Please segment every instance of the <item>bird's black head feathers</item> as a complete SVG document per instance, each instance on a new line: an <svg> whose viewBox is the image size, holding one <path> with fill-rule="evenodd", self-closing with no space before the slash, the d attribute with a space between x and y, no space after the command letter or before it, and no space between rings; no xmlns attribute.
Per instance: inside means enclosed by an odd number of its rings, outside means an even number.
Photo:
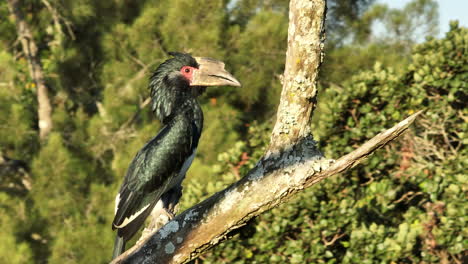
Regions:
<svg viewBox="0 0 468 264"><path fill-rule="evenodd" d="M158 119L163 122L168 117L173 114L176 107L181 105L186 98L195 97L202 93L205 90L203 88L195 89L191 89L187 80L180 75L180 69L184 66L189 66L197 68L199 67L198 63L190 54L177 52L168 53L174 57L167 60L158 66L151 77L149 86L152 99L152 109L155 113Z"/></svg>
<svg viewBox="0 0 468 264"><path fill-rule="evenodd" d="M174 57L172 58L167 60L160 64L156 70L155 70L150 79L152 82L158 79L159 79L163 78L169 74L169 73L178 71L184 66L189 66L197 68L199 66L197 62L190 54L177 52L169 52L169 54Z"/></svg>

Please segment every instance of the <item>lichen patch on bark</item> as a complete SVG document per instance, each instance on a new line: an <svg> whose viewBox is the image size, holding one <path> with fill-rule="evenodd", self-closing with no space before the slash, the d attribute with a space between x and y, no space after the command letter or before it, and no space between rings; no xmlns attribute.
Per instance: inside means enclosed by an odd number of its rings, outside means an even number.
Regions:
<svg viewBox="0 0 468 264"><path fill-rule="evenodd" d="M166 254L170 254L174 253L175 249L175 247L173 243L172 242L168 242L165 246L165 252Z"/></svg>
<svg viewBox="0 0 468 264"><path fill-rule="evenodd" d="M161 236L162 239L166 238L168 236L172 233L174 233L178 231L179 229L179 223L175 220L171 220L173 221L168 222L164 227L159 230L159 232Z"/></svg>

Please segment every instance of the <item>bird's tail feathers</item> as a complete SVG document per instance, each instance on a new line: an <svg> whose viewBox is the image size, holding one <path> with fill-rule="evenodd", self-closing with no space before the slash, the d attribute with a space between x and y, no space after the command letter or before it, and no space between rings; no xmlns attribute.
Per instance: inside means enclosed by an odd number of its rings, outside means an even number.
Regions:
<svg viewBox="0 0 468 264"><path fill-rule="evenodd" d="M113 254L112 259L114 259L118 257L118 256L122 254L125 248L125 242L123 238L118 235L116 235L116 239L115 240Z"/></svg>

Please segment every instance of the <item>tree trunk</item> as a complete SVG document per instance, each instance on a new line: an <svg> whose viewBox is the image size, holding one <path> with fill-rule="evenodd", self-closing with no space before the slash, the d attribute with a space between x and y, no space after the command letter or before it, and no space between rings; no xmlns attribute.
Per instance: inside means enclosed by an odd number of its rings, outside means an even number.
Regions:
<svg viewBox="0 0 468 264"><path fill-rule="evenodd" d="M326 0L317 1L290 0L289 12L288 47L286 57L285 71L283 78L283 85L279 107L278 106L277 119L272 133L269 151L279 151L297 143L302 139L311 136L310 126L311 122L312 112L316 105L317 87L318 75L323 56L323 48L325 37L324 30L325 30Z"/></svg>
<svg viewBox="0 0 468 264"><path fill-rule="evenodd" d="M51 116L52 112L52 108L49 96L49 92L44 79L44 74L38 52L38 49L29 26L25 19L20 7L19 0L7 0L9 9L14 18L16 23L17 33L22 46L22 49L27 59L29 68L30 75L36 86L37 91L38 113L38 121L39 133L41 140L45 140L52 129L52 120Z"/></svg>

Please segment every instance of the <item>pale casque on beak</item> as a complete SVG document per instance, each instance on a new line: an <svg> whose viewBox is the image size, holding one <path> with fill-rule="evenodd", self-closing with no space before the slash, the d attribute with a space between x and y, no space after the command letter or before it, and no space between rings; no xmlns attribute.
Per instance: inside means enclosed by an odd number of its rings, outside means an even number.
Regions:
<svg viewBox="0 0 468 264"><path fill-rule="evenodd" d="M233 86L240 87L241 85L237 79L224 69L225 65L223 62L211 58L201 57L194 57L198 64L199 64L199 68L193 72L193 76L189 86Z"/></svg>

